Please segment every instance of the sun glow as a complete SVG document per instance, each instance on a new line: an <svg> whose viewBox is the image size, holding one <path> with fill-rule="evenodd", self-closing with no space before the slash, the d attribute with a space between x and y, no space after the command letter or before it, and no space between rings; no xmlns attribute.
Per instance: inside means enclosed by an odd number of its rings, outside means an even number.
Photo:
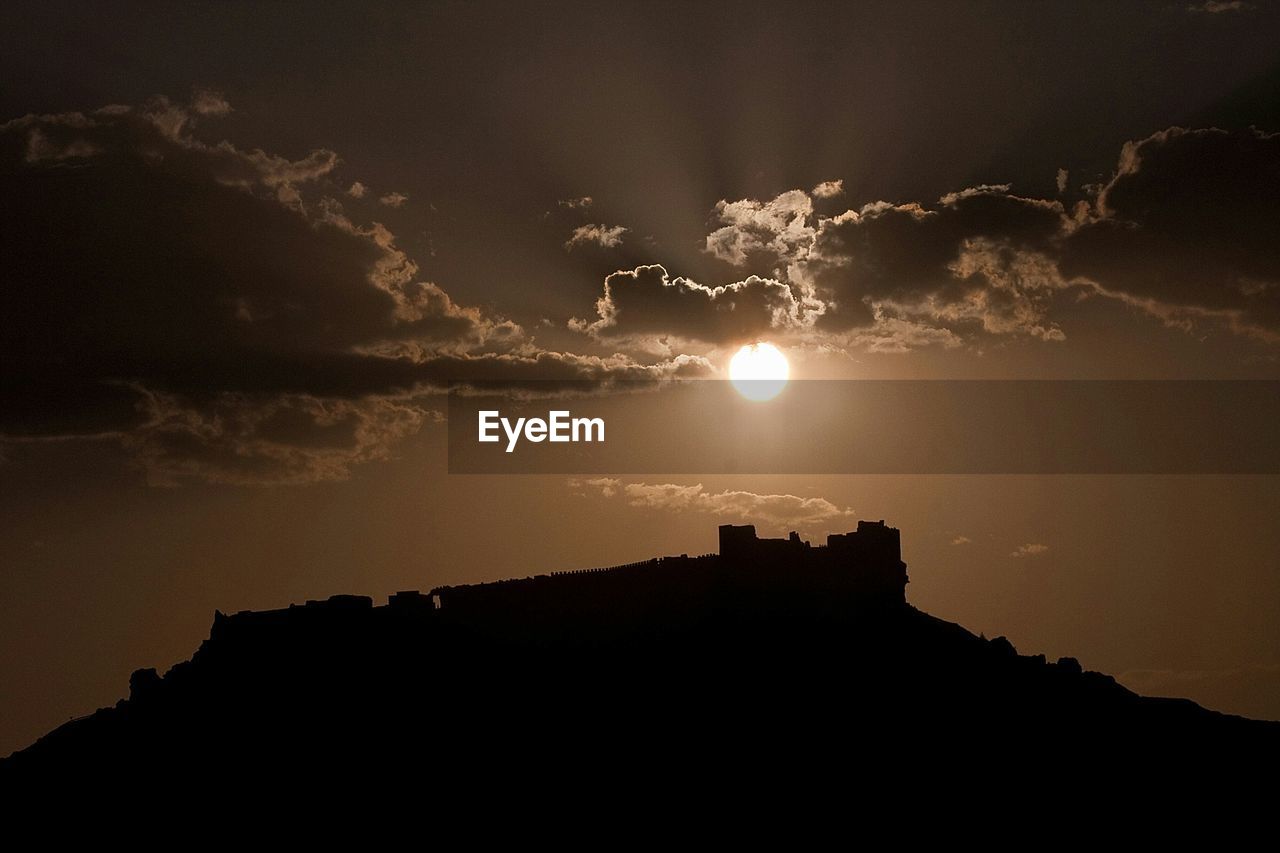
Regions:
<svg viewBox="0 0 1280 853"><path fill-rule="evenodd" d="M736 390L746 398L756 401L765 401L771 399L781 392L789 377L789 364L782 352L771 343L757 342L742 347L732 358L729 365L729 377Z"/></svg>

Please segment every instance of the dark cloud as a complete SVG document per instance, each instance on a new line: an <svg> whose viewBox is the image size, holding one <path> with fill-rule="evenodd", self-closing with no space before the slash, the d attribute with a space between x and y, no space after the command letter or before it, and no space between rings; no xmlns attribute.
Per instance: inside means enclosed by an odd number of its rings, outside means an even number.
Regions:
<svg viewBox="0 0 1280 853"><path fill-rule="evenodd" d="M367 194L364 183L336 179L340 158L326 149L295 159L202 139L198 126L232 110L219 94L203 90L186 106L159 98L139 107L112 106L94 112L28 116L0 125L0 228L14 236L0 245L0 435L7 442L109 436L129 444L159 481L195 476L235 481L341 476L349 465L387 453L390 443L430 418L424 395L469 379L524 385L547 380L665 379L710 371L706 360L681 354L765 337L895 352L928 345L957 346L982 334L1064 338L1053 312L1062 292L1115 298L1175 324L1214 323L1273 342L1280 332L1280 139L1264 132L1170 129L1124 146L1114 177L1069 212L1060 201L1019 196L1007 185L976 186L925 204L875 202L831 217L815 210L814 197L835 198L838 181L764 200L719 201L704 251L739 270L737 281L710 287L649 264L607 275L594 317L571 320L570 327L589 336L592 354L548 351L493 311L461 305L420 272L385 225L353 219L340 202ZM578 243L599 247L620 239L623 229L587 224ZM667 356L655 364L601 349L602 342ZM563 207L581 217L587 201L577 198Z"/></svg>
<svg viewBox="0 0 1280 853"><path fill-rule="evenodd" d="M646 265L627 271L617 271L605 279L603 296L596 302L597 318L593 320L573 320L573 327L599 338L648 338L666 336L714 344L749 341L771 332L797 327L802 323L803 308L789 286L779 281L753 276L741 281L717 287L707 287L681 277L671 278L662 265Z"/></svg>
<svg viewBox="0 0 1280 853"><path fill-rule="evenodd" d="M440 414L411 398L372 397L360 400L328 399L304 395L282 395L263 399L228 393L194 406L178 398L142 390L144 424L122 436L123 444L132 451L151 485L176 485L188 481L216 482L240 485L295 484L346 478L355 464L391 457L396 442L418 431L427 420L439 420Z"/></svg>
<svg viewBox="0 0 1280 853"><path fill-rule="evenodd" d="M3 255L5 335L0 347L5 365L34 372L64 364L85 378L144 381L171 379L176 386L242 382L263 389L291 389L291 361L307 364L396 340L435 341L474 346L515 331L509 325L456 305L436 285L415 279L416 268L382 226L357 227L332 201L303 205L302 188L332 172L338 158L321 150L296 161L199 142L181 132L191 116L165 101L147 110L113 110L86 115L23 118L0 127L0 223L8 234L23 234L25 239L6 241Z"/></svg>
<svg viewBox="0 0 1280 853"><path fill-rule="evenodd" d="M1066 288L1117 299L1178 325L1214 320L1233 330L1274 341L1280 331L1280 246L1273 237L1280 228L1280 137L1255 130L1237 132L1172 128L1124 145L1115 174L1091 204L1082 202L1070 214L1056 201L1015 196L1007 186L983 186L942 197L936 206L876 204L817 223L813 242L792 267L792 280L804 284L825 307L817 322L818 329L836 332L883 326L886 317L909 320L962 333L976 324L986 333L1025 333L1051 341L1064 337L1051 316L1055 294Z"/></svg>
<svg viewBox="0 0 1280 853"><path fill-rule="evenodd" d="M336 183L337 154L319 149L298 160L201 140L193 131L196 123L231 110L221 96L203 91L186 107L159 98L141 107L109 107L95 112L23 117L0 126L0 227L10 236L0 249L0 435L7 441L36 441L69 436L117 436L135 451L158 482L189 477L237 482L343 477L349 465L385 454L390 442L416 429L429 414L412 396L465 379L569 379L662 377L699 368L697 363L676 359L656 365L538 350L516 325L485 311L456 304L440 286L425 280L385 226L352 221L335 197L363 185Z"/></svg>
<svg viewBox="0 0 1280 853"><path fill-rule="evenodd" d="M993 333L1023 331L1050 338L1054 335L1043 323L1043 303L1058 283L1051 277L1052 264L1037 271L1036 258L1049 251L1063 228L1064 212L1060 203L1014 196L1007 186L983 186L944 196L936 205L874 203L819 222L809 251L796 262L793 274L825 307L816 324L820 330L837 333L871 327L884 317L910 318L943 326L976 324Z"/></svg>
<svg viewBox="0 0 1280 853"><path fill-rule="evenodd" d="M1092 216L1073 232L1066 244L1061 266L1064 275L1088 278L1110 293L1176 323L1216 317L1238 331L1273 340L1280 335L1280 227L1280 136L1251 129L1237 132L1219 130L1171 128L1125 146L1114 178L1101 190Z"/></svg>
<svg viewBox="0 0 1280 853"><path fill-rule="evenodd" d="M1262 132L1172 128L1124 145L1114 176L1069 211L1059 200L1019 196L1007 185L983 185L945 195L932 204L875 202L831 217L815 213L812 194L793 189L767 201L720 201L712 213L718 226L706 239L706 252L737 267L772 269L770 276L755 275L722 287L702 286L652 265L608 276L594 322L579 321L575 327L602 338L673 336L718 344L770 335L852 345L875 351L902 351L929 344L952 346L986 335L1022 335L1053 342L1066 339L1054 313L1067 290L1075 297L1107 297L1138 308L1170 324L1188 327L1209 323L1271 342L1280 340L1280 186L1280 136ZM1059 170L1057 185L1065 191L1066 173Z"/></svg>
<svg viewBox="0 0 1280 853"><path fill-rule="evenodd" d="M832 217L815 215L811 194L795 189L768 201L719 201L713 215L721 226L706 238L706 252L740 267L763 266L774 269L774 276L753 275L724 286L710 287L669 275L661 266L646 266L608 276L594 322L577 321L574 327L602 338L674 337L720 344L770 337L851 342L874 351L900 351L928 344L957 345L961 339L955 330L979 330L994 334L1028 334L1048 340L1060 339L1063 333L1045 317L1055 293L1066 287L1051 256L1069 224L1060 202L1018 197L1005 186L982 186L947 195L933 205L876 203Z"/></svg>

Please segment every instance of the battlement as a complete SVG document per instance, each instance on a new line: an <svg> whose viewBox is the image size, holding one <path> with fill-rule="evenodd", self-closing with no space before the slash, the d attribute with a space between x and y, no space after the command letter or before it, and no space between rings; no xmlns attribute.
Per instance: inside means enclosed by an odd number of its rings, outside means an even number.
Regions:
<svg viewBox="0 0 1280 853"><path fill-rule="evenodd" d="M886 526L884 520L874 521L859 521L856 531L828 535L826 547L857 562L874 561L900 561L900 530ZM788 555L801 556L814 549L810 543L800 538L797 532L792 531L786 539L766 539L757 537L755 525L726 525L719 526L720 555L730 559L759 559Z"/></svg>
<svg viewBox="0 0 1280 853"><path fill-rule="evenodd" d="M814 546L793 531L785 539L759 538L754 525L720 525L719 533L721 559L735 571L778 583L778 590L801 591L808 589L850 594L864 602L905 603L906 565L901 558L900 531L880 521L858 521L856 531L828 535L826 545Z"/></svg>

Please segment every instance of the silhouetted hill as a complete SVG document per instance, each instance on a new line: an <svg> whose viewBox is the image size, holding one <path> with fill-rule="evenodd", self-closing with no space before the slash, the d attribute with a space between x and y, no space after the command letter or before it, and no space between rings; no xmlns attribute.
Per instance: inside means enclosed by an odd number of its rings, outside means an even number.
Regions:
<svg viewBox="0 0 1280 853"><path fill-rule="evenodd" d="M1278 755L1280 725L1213 713L1187 700L1144 698L1069 659L1020 655L1006 639L987 640L907 605L896 529L864 521L856 532L814 548L799 540L758 540L752 528L723 527L720 555L666 558L620 567L392 596L385 606L362 597L342 596L276 611L216 615L210 636L191 658L163 674L141 669L131 678L129 699L60 727L2 763L0 776L31 791L65 791L66 784L193 788L266 779L283 786L321 777L348 781L427 773L454 793L516 777L536 787L547 768L589 767L602 786L638 786L637 767L664 774L670 784L692 772L710 784L757 779L777 786L796 774L907 766L906 755L966 755L969 762L1030 760L1041 773L1084 757L1128 770L1234 760L1256 762Z"/></svg>

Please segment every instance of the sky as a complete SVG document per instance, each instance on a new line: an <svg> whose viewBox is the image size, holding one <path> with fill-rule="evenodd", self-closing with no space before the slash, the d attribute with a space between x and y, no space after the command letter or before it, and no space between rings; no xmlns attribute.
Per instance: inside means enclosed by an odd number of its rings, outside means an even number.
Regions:
<svg viewBox="0 0 1280 853"><path fill-rule="evenodd" d="M786 352L795 379L1280 379L1280 5L1195 1L1176 3L401 4L152 4L127 13L97 4L9 3L0 16L0 478L0 755L123 695L130 671L185 660L207 634L214 610L262 609L339 593L372 594L714 550L717 523L756 523L769 536L795 529L816 539L880 517L902 529L913 604L1036 654L1072 655L1146 693L1189 696L1213 708L1280 720L1280 488L1270 476L915 476L670 474L450 475L443 389L473 379L519 390L534 382L721 378L740 345L766 339Z"/></svg>

